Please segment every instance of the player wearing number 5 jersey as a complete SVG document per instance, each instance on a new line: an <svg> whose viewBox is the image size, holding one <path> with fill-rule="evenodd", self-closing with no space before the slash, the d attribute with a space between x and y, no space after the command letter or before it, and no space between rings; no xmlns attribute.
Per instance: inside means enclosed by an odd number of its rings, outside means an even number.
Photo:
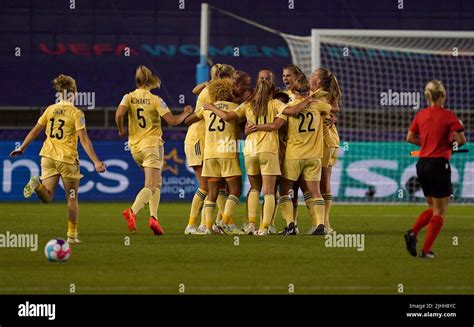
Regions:
<svg viewBox="0 0 474 327"><path fill-rule="evenodd" d="M22 155L30 143L45 129L46 139L40 152L41 160L41 179L37 176L31 177L29 182L24 189L24 198L29 198L34 192L45 203L52 202L60 177L65 189L68 211L68 222L67 239L69 243L79 243L77 227L78 223L78 192L79 182L82 177L80 173L77 146L78 136L85 151L94 164L97 172L105 172L105 164L98 159L86 131L84 113L66 99L73 99L77 91L76 82L72 77L60 74L53 82L59 102L48 107L41 116L36 125L30 132L18 149L12 151L11 156L16 157Z"/></svg>
<svg viewBox="0 0 474 327"><path fill-rule="evenodd" d="M146 67L142 65L137 68L135 77L137 88L136 90L124 96L117 110L115 120L121 137L126 135L123 122L124 117L128 112L128 144L132 155L137 164L143 169L145 176L144 186L138 193L132 206L124 211L123 215L127 222L129 231L136 231L136 215L143 208L145 204L149 203L150 214L149 225L155 235L160 235L164 233L157 219L157 214L160 198L162 180L163 154L163 145L161 123L161 116L171 127L181 124L192 111L192 107L186 106L181 114L174 116L163 100L149 91L160 87L161 80Z"/></svg>

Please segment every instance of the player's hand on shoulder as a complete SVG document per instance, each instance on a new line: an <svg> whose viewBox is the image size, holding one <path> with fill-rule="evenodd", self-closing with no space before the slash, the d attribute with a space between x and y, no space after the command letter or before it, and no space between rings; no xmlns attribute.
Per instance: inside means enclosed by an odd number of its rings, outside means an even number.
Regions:
<svg viewBox="0 0 474 327"><path fill-rule="evenodd" d="M330 115L326 116L326 117L324 121L325 125L329 127L330 129L337 121L337 116L335 115Z"/></svg>
<svg viewBox="0 0 474 327"><path fill-rule="evenodd" d="M186 114L191 114L193 112L193 108L189 105L188 105L184 107L183 112L188 113Z"/></svg>
<svg viewBox="0 0 474 327"><path fill-rule="evenodd" d="M22 152L24 151L20 149L16 149L14 150L10 153L10 157L17 157L22 156L24 152Z"/></svg>
<svg viewBox="0 0 474 327"><path fill-rule="evenodd" d="M106 164L104 162L100 161L95 163L95 168L97 172L101 173L105 172L106 168Z"/></svg>
<svg viewBox="0 0 474 327"><path fill-rule="evenodd" d="M204 111L205 110L210 110L214 109L214 106L211 104L205 103L207 104L203 104Z"/></svg>

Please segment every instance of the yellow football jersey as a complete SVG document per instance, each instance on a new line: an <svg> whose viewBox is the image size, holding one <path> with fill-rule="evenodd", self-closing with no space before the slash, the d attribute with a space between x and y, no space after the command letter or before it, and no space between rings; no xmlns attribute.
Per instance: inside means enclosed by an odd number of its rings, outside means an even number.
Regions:
<svg viewBox="0 0 474 327"><path fill-rule="evenodd" d="M295 97L295 94L289 89L283 89L285 90L281 90L281 92L286 94L290 97L289 98L291 102Z"/></svg>
<svg viewBox="0 0 474 327"><path fill-rule="evenodd" d="M339 147L340 141L338 133L335 125L334 125L330 128L323 123L323 134L324 142L327 147ZM316 97L319 98L326 97L326 102L327 100L327 96L328 92L321 90L323 89L319 89L311 92L311 96L315 96L317 93Z"/></svg>
<svg viewBox="0 0 474 327"><path fill-rule="evenodd" d="M184 143L191 145L195 145L199 141L203 142L204 138L205 132L204 120L199 121L189 126L187 132ZM208 89L206 86L201 92L198 97L195 108L195 112L199 109L205 104L211 102L209 95Z"/></svg>
<svg viewBox="0 0 474 327"><path fill-rule="evenodd" d="M121 105L128 107L128 130L129 138L128 142L131 153L136 153L146 148L158 146L163 144L162 136L161 121L160 117L170 112L170 111L163 99L156 95L152 94L149 90L141 89L138 89L125 95L122 100Z"/></svg>
<svg viewBox="0 0 474 327"><path fill-rule="evenodd" d="M329 113L332 107L324 100L308 104L304 109L295 116L288 116L288 138L285 158L290 160L293 159L305 159L322 158L323 154L323 121L321 116ZM305 99L296 98L288 104L291 105L296 105Z"/></svg>
<svg viewBox="0 0 474 327"><path fill-rule="evenodd" d="M78 139L77 131L85 128L85 118L83 112L68 101L61 101L48 107L39 119L37 123L45 127L46 139L40 152L40 156L49 158L70 164L74 164L78 162L77 138Z"/></svg>
<svg viewBox="0 0 474 327"><path fill-rule="evenodd" d="M237 157L238 147L238 142L237 138L236 125L235 121L230 122L226 122L211 111L205 110L201 107L194 113L200 118L204 120L205 132L204 159L217 158L233 158ZM233 111L239 104L225 101L219 101L214 103L214 106L224 111Z"/></svg>
<svg viewBox="0 0 474 327"><path fill-rule="evenodd" d="M259 131L250 134L246 137L244 151L244 155L254 155L257 153L261 153L265 152L278 154L279 148L279 140L278 131L276 130L271 132ZM263 124L272 123L276 117L282 117L282 112L287 105L276 99L271 99L268 104L267 114L257 120L253 111L251 104L248 102L242 104L233 111L241 118L246 117L247 121L256 124Z"/></svg>
<svg viewBox="0 0 474 327"><path fill-rule="evenodd" d="M332 125L330 128L324 124L323 127L324 142L327 147L339 147L340 145L340 140L339 135L337 131L336 125Z"/></svg>

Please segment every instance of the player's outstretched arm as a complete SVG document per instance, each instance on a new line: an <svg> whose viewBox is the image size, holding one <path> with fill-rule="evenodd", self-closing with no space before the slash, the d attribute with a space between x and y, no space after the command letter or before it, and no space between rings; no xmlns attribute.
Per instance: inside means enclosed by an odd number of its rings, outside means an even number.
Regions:
<svg viewBox="0 0 474 327"><path fill-rule="evenodd" d="M209 83L208 81L204 82L203 82L197 85L193 88L192 93L196 95L199 95L202 91Z"/></svg>
<svg viewBox="0 0 474 327"><path fill-rule="evenodd" d="M287 115L292 116L296 115L301 111L310 103L317 101L316 99L311 96L307 97L304 100L297 104L296 105L288 106L283 110L283 114Z"/></svg>
<svg viewBox="0 0 474 327"><path fill-rule="evenodd" d="M211 104L204 104L203 107L206 111L207 110L214 112L217 116L221 118L225 121L227 122L235 120L239 118L237 114L236 113L232 111L228 112L220 109Z"/></svg>
<svg viewBox="0 0 474 327"><path fill-rule="evenodd" d="M259 131L263 131L267 132L277 130L283 126L286 122L286 120L277 117L273 122L268 124L250 125L245 130L249 130L250 134L252 132Z"/></svg>
<svg viewBox="0 0 474 327"><path fill-rule="evenodd" d="M174 115L170 112L169 112L162 116L165 121L171 126L176 126L182 124L188 116L189 116L193 113L193 109L192 107L188 105L189 106L185 106L183 112L177 115Z"/></svg>
<svg viewBox="0 0 474 327"><path fill-rule="evenodd" d="M96 171L100 173L104 172L106 168L106 166L97 156L95 152L91 141L89 137L88 136L86 129L85 128L78 131L78 133L79 139L85 151L91 160L93 161Z"/></svg>
<svg viewBox="0 0 474 327"><path fill-rule="evenodd" d="M31 142L35 140L43 130L46 127L42 125L37 123L33 128L28 134L18 149L16 149L10 153L10 157L15 157L23 155L24 152Z"/></svg>
<svg viewBox="0 0 474 327"><path fill-rule="evenodd" d="M406 138L406 141L409 143L414 144L420 146L421 146L421 142L419 136L420 135L417 135L411 131L408 131Z"/></svg>

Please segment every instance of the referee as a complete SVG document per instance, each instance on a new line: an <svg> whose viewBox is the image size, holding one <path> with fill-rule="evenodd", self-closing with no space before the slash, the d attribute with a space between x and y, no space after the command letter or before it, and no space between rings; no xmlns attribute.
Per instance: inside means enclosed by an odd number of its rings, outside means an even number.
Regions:
<svg viewBox="0 0 474 327"><path fill-rule="evenodd" d="M463 146L466 142L463 125L452 111L443 107L446 99L446 91L441 81L433 80L426 84L424 94L430 106L417 113L410 126L406 137L407 142L420 146L419 160L416 166L417 175L428 204L429 208L421 213L412 228L405 233L406 248L411 255L416 257L417 253L416 246L418 232L427 225L427 232L424 244L419 257L433 259L434 255L431 249L433 244L443 225L445 212L448 206L449 200L453 192L451 181L451 170L449 161L452 150L453 140L457 146Z"/></svg>

